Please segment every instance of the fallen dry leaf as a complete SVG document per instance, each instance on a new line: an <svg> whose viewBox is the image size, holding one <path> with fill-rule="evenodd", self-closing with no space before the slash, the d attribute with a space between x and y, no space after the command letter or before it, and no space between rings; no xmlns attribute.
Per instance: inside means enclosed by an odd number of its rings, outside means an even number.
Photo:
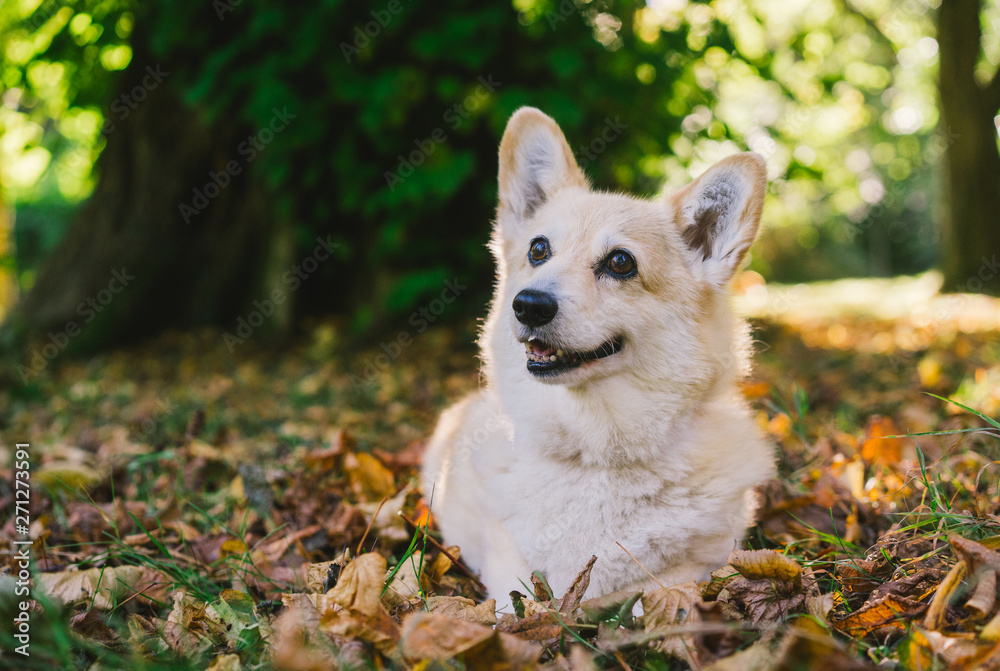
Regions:
<svg viewBox="0 0 1000 671"><path fill-rule="evenodd" d="M93 568L81 571L73 570L54 573L41 573L38 577L40 584L49 595L67 604L73 604L93 601L93 609L104 610L114 608L130 597L134 597L148 601L164 601L172 583L164 575L146 567L132 566Z"/></svg>
<svg viewBox="0 0 1000 671"><path fill-rule="evenodd" d="M741 575L727 582L718 599L732 604L747 615L752 623L775 623L789 616L806 610L806 594L803 586L802 569L793 559L770 550L735 551L730 555L729 562Z"/></svg>
<svg viewBox="0 0 1000 671"><path fill-rule="evenodd" d="M429 612L459 620L492 626L497 623L496 610L496 603L494 599L490 599L478 605L473 600L462 597L455 597L442 596L438 597L429 597L426 602Z"/></svg>
<svg viewBox="0 0 1000 671"><path fill-rule="evenodd" d="M836 629L851 636L860 638L883 628L890 628L904 630L907 626L909 620L923 613L926 608L926 604L892 594L888 594L878 599L869 602L853 613L832 623Z"/></svg>
<svg viewBox="0 0 1000 671"><path fill-rule="evenodd" d="M376 500L392 497L397 491L394 474L373 455L361 452L357 453L351 452L344 459L343 467L349 478L352 488L361 500Z"/></svg>
<svg viewBox="0 0 1000 671"><path fill-rule="evenodd" d="M404 620L400 645L403 657L413 660L454 660L460 658L469 669L497 670L530 668L542 653L541 647L482 625L452 618L439 614L419 612Z"/></svg>
<svg viewBox="0 0 1000 671"><path fill-rule="evenodd" d="M859 671L872 670L876 668L854 657L815 620L808 617L799 617L779 644L774 656L773 669L783 671Z"/></svg>
<svg viewBox="0 0 1000 671"><path fill-rule="evenodd" d="M685 625L696 625L702 621L698 605L702 603L700 588L696 582L692 581L682 584L660 588L642 596L644 632L650 635L663 635L661 641L656 645L657 649L671 656L685 661L696 669L705 661L701 658L693 633L689 631L679 635L671 631Z"/></svg>
<svg viewBox="0 0 1000 671"><path fill-rule="evenodd" d="M365 553L352 561L342 570L338 584L325 595L309 595L327 597L327 604L320 611L320 628L327 633L364 640L372 643L385 654L392 654L399 639L398 626L381 604L381 594L387 567L385 558L376 553Z"/></svg>
<svg viewBox="0 0 1000 671"><path fill-rule="evenodd" d="M736 550L730 554L727 563L738 571L743 577L753 580L761 580L766 579L784 581L799 585L801 584L802 569L795 560L771 550Z"/></svg>
<svg viewBox="0 0 1000 671"><path fill-rule="evenodd" d="M861 457L870 463L886 466L894 465L900 461L902 453L903 440L899 438L889 438L885 436L895 436L901 434L890 417L875 415L870 418L866 431L866 436L861 448Z"/></svg>

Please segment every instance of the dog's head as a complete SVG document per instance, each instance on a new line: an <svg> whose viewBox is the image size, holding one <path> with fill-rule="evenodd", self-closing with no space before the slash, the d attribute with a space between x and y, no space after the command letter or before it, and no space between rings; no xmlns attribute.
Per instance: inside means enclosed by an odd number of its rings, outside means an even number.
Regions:
<svg viewBox="0 0 1000 671"><path fill-rule="evenodd" d="M499 204L492 246L500 271L494 312L509 346L523 346L528 374L544 382L575 385L628 368L684 374L672 361L711 362L711 323L718 299L751 246L758 229L766 184L763 160L754 154L742 154L725 159L663 202L592 191L556 122L538 110L524 107L511 118L501 142L499 161ZM730 333L717 349L731 351Z"/></svg>

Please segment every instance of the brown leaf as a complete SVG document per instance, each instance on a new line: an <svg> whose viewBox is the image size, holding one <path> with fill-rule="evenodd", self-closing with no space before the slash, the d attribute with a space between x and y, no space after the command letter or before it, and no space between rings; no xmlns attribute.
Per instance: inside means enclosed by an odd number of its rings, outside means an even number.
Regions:
<svg viewBox="0 0 1000 671"><path fill-rule="evenodd" d="M910 575L883 583L871 592L871 598L876 599L888 594L893 594L921 601L932 591L936 588L942 577L942 570L935 568L921 569Z"/></svg>
<svg viewBox="0 0 1000 671"><path fill-rule="evenodd" d="M700 591L694 580L683 584L660 588L642 596L645 630L650 631L657 628L672 627L684 623L692 615L695 605L701 601Z"/></svg>
<svg viewBox="0 0 1000 671"><path fill-rule="evenodd" d="M173 607L163 627L163 637L167 644L177 653L183 655L195 654L214 647L215 641L210 637L209 630L204 620L205 604L200 602L183 591L179 591L174 594Z"/></svg>
<svg viewBox="0 0 1000 671"><path fill-rule="evenodd" d="M307 568L307 591L314 593L321 593L327 591L323 588L328 584L336 581L329 580L332 571L339 578L339 573L347 560L345 552L340 557L329 561L309 564Z"/></svg>
<svg viewBox="0 0 1000 671"><path fill-rule="evenodd" d="M74 614L70 620L71 629L77 634L108 647L114 646L119 643L119 637L117 632L108 627L103 616L96 609Z"/></svg>
<svg viewBox="0 0 1000 671"><path fill-rule="evenodd" d="M521 639L535 641L545 641L558 637L564 633L565 629L558 621L554 612L540 611L519 620L505 631Z"/></svg>
<svg viewBox="0 0 1000 671"><path fill-rule="evenodd" d="M534 571L531 576L535 600L539 602L548 602L552 600L553 595L546 581Z"/></svg>
<svg viewBox="0 0 1000 671"><path fill-rule="evenodd" d="M802 569L795 560L771 550L736 550L731 553L727 561L732 566L745 578L753 580L760 580L764 579L785 581L801 586Z"/></svg>
<svg viewBox="0 0 1000 671"><path fill-rule="evenodd" d="M380 598L387 567L386 559L377 553L367 553L359 556L349 563L342 571L336 586L328 594L330 599L344 608L369 616L375 615L381 607Z"/></svg>
<svg viewBox="0 0 1000 671"><path fill-rule="evenodd" d="M980 671L984 669L996 669L1000 664L1000 644L992 641L978 641L964 635L950 635L934 631L915 630L908 639L905 652L901 650L901 659L908 669L920 669L941 668L941 663L935 663L935 657L944 662L944 667L951 671ZM915 665L928 662L932 663L921 667Z"/></svg>
<svg viewBox="0 0 1000 671"><path fill-rule="evenodd" d="M948 539L957 558L966 562L972 568L972 572L977 572L980 567L987 566L995 570L1000 570L1000 553L990 549L979 543L965 538L956 534L951 534Z"/></svg>
<svg viewBox="0 0 1000 671"><path fill-rule="evenodd" d="M149 568L137 566L122 566L118 567L93 568L80 571L66 571L55 573L43 573L39 575L39 582L51 596L67 604L81 603L93 600L93 608L100 610L113 608L125 600L138 594L144 602L164 600L169 588L169 580L161 574Z"/></svg>
<svg viewBox="0 0 1000 671"><path fill-rule="evenodd" d="M996 599L996 590L997 584L996 571L988 568L986 570L980 571L977 575L978 580L973 595L966 603L966 607L975 610L982 617L986 617L992 612Z"/></svg>
<svg viewBox="0 0 1000 671"><path fill-rule="evenodd" d="M426 574L433 584L439 583L445 574L450 570L453 565L452 559L443 552L440 552L426 569ZM459 559L459 549L457 545L447 548L449 556Z"/></svg>
<svg viewBox="0 0 1000 671"><path fill-rule="evenodd" d="M577 610L590 583L590 576L594 565L597 560L597 556L592 556L586 565L576 577L558 604L558 608L563 614L568 616Z"/></svg>
<svg viewBox="0 0 1000 671"><path fill-rule="evenodd" d="M395 478L390 470L385 467L374 455L363 453L349 453L344 457L343 469L347 474L352 488L361 501L374 501L393 496L396 492Z"/></svg>
<svg viewBox="0 0 1000 671"><path fill-rule="evenodd" d="M403 656L413 660L451 660L461 657L467 668L488 671L496 670L529 668L536 662L542 651L542 647L475 623L450 618L443 615L419 612L404 620L400 643Z"/></svg>
<svg viewBox="0 0 1000 671"><path fill-rule="evenodd" d="M478 606L473 600L462 597L441 596L428 598L426 602L429 612L446 616L454 619L491 626L497 624L496 611L496 603L494 599L490 599Z"/></svg>
<svg viewBox="0 0 1000 671"><path fill-rule="evenodd" d="M727 560L741 575L727 584L719 599L731 603L747 614L753 623L776 622L792 614L805 611L806 605L806 596L803 586L802 569L794 560L771 550L734 551Z"/></svg>
<svg viewBox="0 0 1000 671"><path fill-rule="evenodd" d="M751 580L741 577L728 584L724 593L719 598L736 606L749 617L754 624L777 622L793 614L803 612L806 608L806 594L794 588L793 583L771 580Z"/></svg>
<svg viewBox="0 0 1000 671"><path fill-rule="evenodd" d="M857 596L859 604L866 600L869 594L892 576L893 566L881 557L882 561L872 560L853 560L849 562L838 564L837 569L837 575L846 594L850 596Z"/></svg>
<svg viewBox="0 0 1000 671"><path fill-rule="evenodd" d="M658 589L642 596L644 630L648 634L656 634L671 630L683 625L695 625L703 620L697 605L702 604L700 589L695 581L684 583ZM655 646L658 650L686 662L696 669L704 663L694 637L690 632L680 635L669 633Z"/></svg>
<svg viewBox="0 0 1000 671"><path fill-rule="evenodd" d="M336 656L332 652L316 645L320 618L317 607L306 594L282 594L282 601L286 606L273 625L274 636L272 640L274 667L283 671L327 671L338 668ZM318 599L327 600L326 595L313 595Z"/></svg>
<svg viewBox="0 0 1000 671"><path fill-rule="evenodd" d="M906 628L909 621L923 613L927 605L905 597L890 594L874 601L870 601L857 611L838 621L832 623L836 629L851 636L859 638L884 627L894 628L902 630Z"/></svg>
<svg viewBox="0 0 1000 671"><path fill-rule="evenodd" d="M924 627L931 629L937 629L943 624L949 603L960 587L968 569L967 563L963 560L956 563L941 582L936 591L923 623Z"/></svg>
<svg viewBox="0 0 1000 671"><path fill-rule="evenodd" d="M851 656L817 621L807 617L796 618L794 625L779 645L773 662L775 671L861 671L875 668Z"/></svg>
<svg viewBox="0 0 1000 671"><path fill-rule="evenodd" d="M372 643L385 654L392 654L399 637L398 627L381 603L380 597L386 570L386 559L377 553L368 553L359 556L345 567L336 586L324 595L308 595L316 598L321 617L320 628L328 633L351 638L358 638ZM321 608L320 597L324 597L329 602Z"/></svg>
<svg viewBox="0 0 1000 671"><path fill-rule="evenodd" d="M703 585L702 590L702 596L707 602L716 599L726 585L731 579L740 573L727 564L711 573L710 580Z"/></svg>

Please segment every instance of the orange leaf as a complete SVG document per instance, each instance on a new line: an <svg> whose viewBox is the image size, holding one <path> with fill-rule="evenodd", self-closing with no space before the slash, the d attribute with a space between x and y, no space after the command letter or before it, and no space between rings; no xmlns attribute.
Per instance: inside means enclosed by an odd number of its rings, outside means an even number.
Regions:
<svg viewBox="0 0 1000 671"><path fill-rule="evenodd" d="M898 463L901 459L902 439L896 438L886 438L886 436L898 435L899 432L891 418L875 415L870 418L867 429L866 437L861 449L862 456L867 462L886 466Z"/></svg>
<svg viewBox="0 0 1000 671"><path fill-rule="evenodd" d="M858 610L841 620L833 623L833 626L842 632L854 637L864 636L875 630L885 627L897 628L902 630L906 628L908 621L923 613L926 607L923 603L904 597L892 594L888 594L881 598L867 603Z"/></svg>
<svg viewBox="0 0 1000 671"><path fill-rule="evenodd" d="M741 391L744 397L751 400L754 400L768 396L771 392L769 383L758 381L745 381L740 384Z"/></svg>
<svg viewBox="0 0 1000 671"><path fill-rule="evenodd" d="M414 522L417 527L424 528L429 528L434 522L432 514L424 498L422 498L417 505Z"/></svg>

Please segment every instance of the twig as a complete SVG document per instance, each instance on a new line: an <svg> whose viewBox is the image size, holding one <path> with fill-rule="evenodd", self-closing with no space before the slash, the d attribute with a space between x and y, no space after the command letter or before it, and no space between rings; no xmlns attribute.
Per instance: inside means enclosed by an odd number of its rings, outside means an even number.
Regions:
<svg viewBox="0 0 1000 671"><path fill-rule="evenodd" d="M374 522L382 508L388 499L388 497L384 497L381 501L379 505L366 528L366 529L358 545L356 555L360 555L363 546L368 534L372 527Z"/></svg>
<svg viewBox="0 0 1000 671"><path fill-rule="evenodd" d="M622 550L626 552L631 559L655 582L662 588L665 586L639 562L621 543L616 541L616 543Z"/></svg>

